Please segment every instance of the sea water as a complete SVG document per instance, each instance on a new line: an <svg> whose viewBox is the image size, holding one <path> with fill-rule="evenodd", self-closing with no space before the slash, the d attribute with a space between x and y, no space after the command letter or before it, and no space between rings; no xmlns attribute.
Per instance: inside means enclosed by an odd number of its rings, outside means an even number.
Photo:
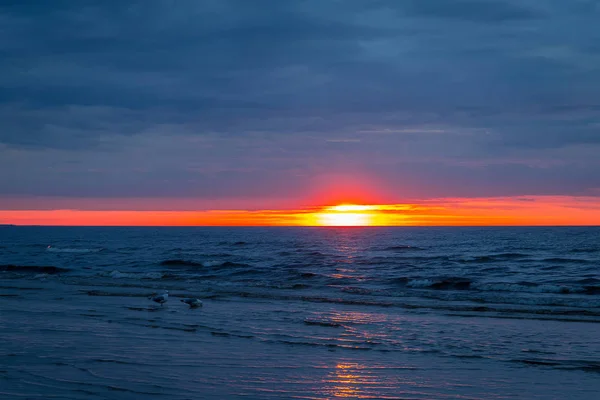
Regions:
<svg viewBox="0 0 600 400"><path fill-rule="evenodd" d="M522 228L224 228L0 227L0 398L125 399L267 398L536 399L600 399L600 227ZM163 306L153 303L147 296L169 290L169 301ZM205 307L192 309L178 300L188 297L201 298Z"/></svg>

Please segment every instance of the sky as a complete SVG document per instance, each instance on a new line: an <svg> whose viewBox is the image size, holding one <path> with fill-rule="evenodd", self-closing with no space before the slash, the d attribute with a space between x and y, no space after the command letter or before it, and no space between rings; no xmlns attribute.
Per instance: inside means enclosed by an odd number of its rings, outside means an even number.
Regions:
<svg viewBox="0 0 600 400"><path fill-rule="evenodd" d="M458 215L463 223L535 223L525 217L535 210L539 223L600 224L600 3L592 0L206 0L68 1L0 1L0 223L95 223L112 214L112 222L136 223L153 214L159 223L217 224L224 209L240 213L275 212L288 217L260 219L256 224L300 223L297 216L337 204L413 205L430 219L413 218L413 223L435 224L431 203L444 208L446 217ZM487 213L485 219L473 217L473 202ZM397 207L395 223L401 224L406 212Z"/></svg>

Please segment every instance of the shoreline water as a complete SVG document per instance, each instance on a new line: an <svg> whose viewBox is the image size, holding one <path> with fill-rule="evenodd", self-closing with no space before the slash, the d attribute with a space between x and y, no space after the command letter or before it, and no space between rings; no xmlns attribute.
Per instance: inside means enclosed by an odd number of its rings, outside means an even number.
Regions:
<svg viewBox="0 0 600 400"><path fill-rule="evenodd" d="M543 399L595 399L600 391L600 297L598 291L599 229L472 230L428 229L277 230L213 229L149 229L7 228L0 235L0 332L3 336L0 353L5 362L0 369L1 394L9 398L95 398L128 399L143 397L178 399L201 398L264 398ZM168 288L170 300L162 307L151 302L146 296ZM178 299L198 296L205 307L191 310Z"/></svg>
<svg viewBox="0 0 600 400"><path fill-rule="evenodd" d="M0 301L4 311L0 330L3 334L2 357L6 362L2 369L4 396L33 398L101 398L127 399L142 395L152 398L333 398L480 399L522 398L535 399L593 399L600 389L598 366L592 361L569 364L547 361L562 339L569 338L569 346L583 346L600 337L600 325L573 322L468 318L399 312L373 315L360 306L317 304L303 310L293 310L299 317L283 325L271 325L267 319L278 313L291 318L286 306L262 300L205 300L205 308L193 310L173 301L163 307L152 305L146 298L123 291L89 296L84 290L54 282L36 282L35 286L2 280L3 294ZM361 319L378 320L402 320L400 334L416 348L398 352L382 346L361 348L345 331L344 324L351 329L360 329ZM475 333L481 342L481 354L445 354L441 351L420 351L420 340L444 340L458 349L464 344L460 331ZM521 360L503 360L485 347L521 345ZM340 325L306 324L306 317L334 313ZM536 338L544 332L552 332L554 340L539 344ZM377 342L379 333L375 329L365 341Z"/></svg>

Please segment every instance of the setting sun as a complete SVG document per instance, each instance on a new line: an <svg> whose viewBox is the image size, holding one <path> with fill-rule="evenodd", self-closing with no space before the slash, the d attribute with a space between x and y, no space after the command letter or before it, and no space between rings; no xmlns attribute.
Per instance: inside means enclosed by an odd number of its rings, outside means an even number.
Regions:
<svg viewBox="0 0 600 400"><path fill-rule="evenodd" d="M317 224L323 226L367 226L372 225L372 215L365 212L373 209L373 206L349 205L344 204L325 208L325 210L317 214Z"/></svg>

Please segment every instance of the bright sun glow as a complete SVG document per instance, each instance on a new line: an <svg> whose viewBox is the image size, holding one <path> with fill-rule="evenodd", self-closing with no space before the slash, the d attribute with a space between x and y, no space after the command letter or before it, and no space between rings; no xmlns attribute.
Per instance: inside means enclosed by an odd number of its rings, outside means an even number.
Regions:
<svg viewBox="0 0 600 400"><path fill-rule="evenodd" d="M364 212L373 209L373 206L349 205L336 205L338 206L327 207L324 212L318 213L318 224L322 226L367 226L372 225L372 215Z"/></svg>
<svg viewBox="0 0 600 400"><path fill-rule="evenodd" d="M365 211L374 210L378 207L371 205L359 205L345 204L341 204L343 205L339 205L328 207L327 208L328 211L336 211L340 212L357 211Z"/></svg>

